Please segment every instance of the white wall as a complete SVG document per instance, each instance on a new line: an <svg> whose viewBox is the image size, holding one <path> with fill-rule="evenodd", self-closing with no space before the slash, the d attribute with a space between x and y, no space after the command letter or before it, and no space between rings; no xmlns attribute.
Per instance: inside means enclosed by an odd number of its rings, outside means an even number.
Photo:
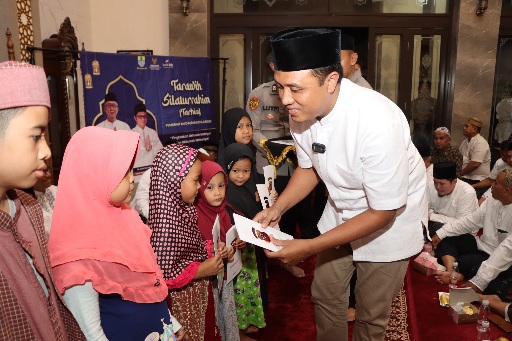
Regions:
<svg viewBox="0 0 512 341"><path fill-rule="evenodd" d="M84 48L89 49L91 46L93 41L91 28L93 18L91 17L90 4L90 0L38 0L39 4L39 14L41 37L41 41L48 38L53 34L58 33L60 26L66 17L69 17L72 25L74 27L76 36L77 36L79 49L82 49L82 42L86 43Z"/></svg>
<svg viewBox="0 0 512 341"><path fill-rule="evenodd" d="M137 1L131 0L89 0L92 19L92 46L86 50L101 52L110 52L114 53L118 50L133 50L150 49L157 55L168 55L169 47L169 19L168 0Z"/></svg>

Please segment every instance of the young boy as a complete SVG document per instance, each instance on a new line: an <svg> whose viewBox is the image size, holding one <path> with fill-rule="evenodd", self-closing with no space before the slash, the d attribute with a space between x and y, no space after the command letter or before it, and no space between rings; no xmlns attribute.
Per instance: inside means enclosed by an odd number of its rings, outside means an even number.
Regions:
<svg viewBox="0 0 512 341"><path fill-rule="evenodd" d="M28 64L11 61L0 63L0 251L0 340L86 340L76 322L55 290L53 283L41 208L31 196L16 189L32 187L44 173L47 167L45 161L50 158L51 153L45 139L50 101L46 77L42 68Z"/></svg>

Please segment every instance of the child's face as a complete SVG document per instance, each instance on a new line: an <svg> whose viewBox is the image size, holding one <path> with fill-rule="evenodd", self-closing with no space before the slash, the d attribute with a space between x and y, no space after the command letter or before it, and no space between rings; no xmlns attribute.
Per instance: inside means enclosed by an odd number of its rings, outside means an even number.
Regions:
<svg viewBox="0 0 512 341"><path fill-rule="evenodd" d="M131 170L129 170L119 184L115 190L111 193L110 197L110 201L114 206L119 207L122 203L128 204L131 200L132 196L132 192L134 188L134 178L133 174Z"/></svg>
<svg viewBox="0 0 512 341"><path fill-rule="evenodd" d="M246 145L251 143L252 138L253 134L253 129L252 124L249 118L244 116L239 122L235 133L235 141L238 143L246 144Z"/></svg>
<svg viewBox="0 0 512 341"><path fill-rule="evenodd" d="M244 185L249 179L251 175L251 169L252 165L250 159L242 159L235 162L229 173L229 178L235 185L240 186Z"/></svg>
<svg viewBox="0 0 512 341"><path fill-rule="evenodd" d="M0 190L6 190L16 188L30 188L36 183L37 179L44 177L44 171L47 167L45 160L50 158L51 152L46 142L45 137L48 121L48 109L43 106L31 106L16 114L11 120L8 125L4 136L0 138Z"/></svg>
<svg viewBox="0 0 512 341"><path fill-rule="evenodd" d="M194 202L199 190L200 186L200 181L199 181L201 174L201 161L195 159L195 161L191 168L189 172L184 179L181 184L181 192L182 198L185 203L191 204Z"/></svg>
<svg viewBox="0 0 512 341"><path fill-rule="evenodd" d="M220 206L223 202L225 197L226 189L225 178L223 173L219 172L214 176L208 184L204 191L204 195L207 202L212 206L216 207Z"/></svg>

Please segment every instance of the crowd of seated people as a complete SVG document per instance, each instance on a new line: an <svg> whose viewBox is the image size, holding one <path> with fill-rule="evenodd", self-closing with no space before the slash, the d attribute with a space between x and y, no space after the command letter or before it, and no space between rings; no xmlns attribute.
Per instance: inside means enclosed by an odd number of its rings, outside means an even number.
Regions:
<svg viewBox="0 0 512 341"><path fill-rule="evenodd" d="M479 134L482 122L475 118L469 118L464 126L463 133L466 138L458 149L451 146L451 133L447 127L439 127L434 132L433 147L418 144L417 148L424 159L427 173L427 196L429 211L429 222L425 229L426 242L432 244L438 263L446 268L437 272L436 277L438 282L448 284L453 271L453 263L458 262L458 280L465 281L464 286L472 288L481 295L481 299L488 298L493 309L508 320L512 288L512 140L502 141L500 148L500 157L490 171L490 151L488 142Z"/></svg>

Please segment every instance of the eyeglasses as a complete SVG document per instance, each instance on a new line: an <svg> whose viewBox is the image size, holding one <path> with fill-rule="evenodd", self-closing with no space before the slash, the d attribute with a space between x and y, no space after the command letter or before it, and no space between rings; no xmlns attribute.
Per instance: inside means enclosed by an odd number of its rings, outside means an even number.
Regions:
<svg viewBox="0 0 512 341"><path fill-rule="evenodd" d="M147 115L136 115L137 118L142 119L147 119Z"/></svg>
<svg viewBox="0 0 512 341"><path fill-rule="evenodd" d="M112 103L105 104L105 107L108 108L117 108L118 106L118 104L113 103Z"/></svg>

